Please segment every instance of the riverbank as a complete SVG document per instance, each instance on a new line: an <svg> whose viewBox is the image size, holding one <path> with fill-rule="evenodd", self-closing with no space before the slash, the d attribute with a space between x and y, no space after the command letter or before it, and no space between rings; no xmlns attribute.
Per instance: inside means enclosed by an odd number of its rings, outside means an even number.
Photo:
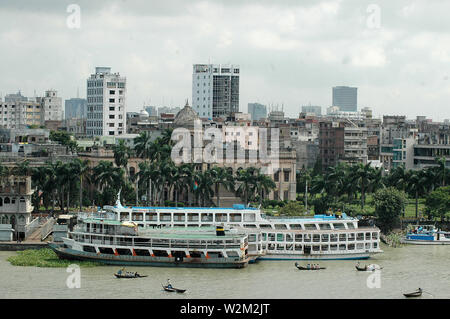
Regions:
<svg viewBox="0 0 450 319"><path fill-rule="evenodd" d="M32 266L37 267L58 268L66 267L75 262L69 260L65 260L59 259L57 255L49 248L43 248L41 249L31 249L22 251L18 251L16 255L8 257L7 260L9 262L14 266ZM92 267L99 266L102 264L99 263L83 261L77 261L76 263L81 267Z"/></svg>

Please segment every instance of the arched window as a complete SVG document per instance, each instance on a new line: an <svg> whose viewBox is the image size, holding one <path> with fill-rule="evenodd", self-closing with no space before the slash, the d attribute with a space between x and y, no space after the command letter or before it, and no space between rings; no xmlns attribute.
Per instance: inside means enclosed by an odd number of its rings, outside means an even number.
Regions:
<svg viewBox="0 0 450 319"><path fill-rule="evenodd" d="M4 204L10 204L10 198L9 197L5 197L4 202Z"/></svg>
<svg viewBox="0 0 450 319"><path fill-rule="evenodd" d="M22 203L23 202L24 203L25 202L25 198L24 197L20 197L20 202Z"/></svg>
<svg viewBox="0 0 450 319"><path fill-rule="evenodd" d="M0 206L3 206L3 199L4 198L0 197Z"/></svg>
<svg viewBox="0 0 450 319"><path fill-rule="evenodd" d="M135 174L135 168L134 167L130 167L129 170L129 172L130 176L134 176Z"/></svg>
<svg viewBox="0 0 450 319"><path fill-rule="evenodd" d="M8 224L8 219L7 215L3 215L1 218L1 224Z"/></svg>
<svg viewBox="0 0 450 319"><path fill-rule="evenodd" d="M22 224L26 223L25 222L25 217L22 215L20 215L18 219L19 219L19 223Z"/></svg>

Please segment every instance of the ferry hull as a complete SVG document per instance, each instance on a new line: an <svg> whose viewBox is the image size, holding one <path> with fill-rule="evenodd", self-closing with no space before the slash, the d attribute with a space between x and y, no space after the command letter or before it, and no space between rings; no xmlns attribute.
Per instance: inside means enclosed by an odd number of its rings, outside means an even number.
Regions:
<svg viewBox="0 0 450 319"><path fill-rule="evenodd" d="M369 253L359 253L357 254L353 254L319 255L291 255L275 254L271 255L269 254L258 258L258 260L363 260L371 258Z"/></svg>
<svg viewBox="0 0 450 319"><path fill-rule="evenodd" d="M404 239L401 241L403 244L407 244L424 245L450 245L450 241L443 241L425 240L412 240Z"/></svg>
<svg viewBox="0 0 450 319"><path fill-rule="evenodd" d="M132 266L172 267L193 268L243 268L248 265L249 259L237 261L223 261L211 259L195 258L190 259L186 258L179 262L175 262L175 258L163 257L130 256L118 256L106 254L99 254L74 250L69 248L65 248L57 244L49 243L49 247L57 254L60 259L87 261L97 262L109 265Z"/></svg>

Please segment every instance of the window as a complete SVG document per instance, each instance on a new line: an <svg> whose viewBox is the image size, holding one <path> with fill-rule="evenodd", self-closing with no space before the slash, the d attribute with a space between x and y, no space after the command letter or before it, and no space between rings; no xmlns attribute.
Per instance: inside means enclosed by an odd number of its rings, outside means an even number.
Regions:
<svg viewBox="0 0 450 319"><path fill-rule="evenodd" d="M114 119L115 117L115 115L109 115L110 120L111 119Z"/></svg>
<svg viewBox="0 0 450 319"><path fill-rule="evenodd" d="M289 173L291 172L287 171L284 171L284 181L287 182L289 181L289 176L290 174Z"/></svg>

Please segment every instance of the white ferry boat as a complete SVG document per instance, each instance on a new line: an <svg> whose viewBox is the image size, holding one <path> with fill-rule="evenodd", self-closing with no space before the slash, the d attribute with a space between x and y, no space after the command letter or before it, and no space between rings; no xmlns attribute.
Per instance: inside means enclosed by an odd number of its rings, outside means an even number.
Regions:
<svg viewBox="0 0 450 319"><path fill-rule="evenodd" d="M80 218L73 231L68 232L68 237L63 237L63 245L53 243L49 245L61 259L85 260L115 265L182 267L222 268L244 268L253 258L248 255L248 233L236 230L226 230L222 227L182 228L175 227L171 228L162 228L140 227L132 222L122 222L95 216L91 218Z"/></svg>
<svg viewBox="0 0 450 319"><path fill-rule="evenodd" d="M258 256L259 260L267 259L278 260L364 259L374 254L382 252L380 248L380 230L376 227L358 227L358 219L349 217L344 213L340 216L315 215L309 218L274 218L265 216L258 208L247 208L242 205L235 205L231 208L162 207L123 207L118 199L115 206L105 206L99 213L121 222L133 222L142 227L184 227L185 229L221 225L228 227L242 228L249 230L249 255ZM80 216L88 217L90 213L81 213Z"/></svg>
<svg viewBox="0 0 450 319"><path fill-rule="evenodd" d="M402 242L408 244L433 245L446 245L450 244L450 232L446 232L438 230L434 225L417 225L411 232L407 233L405 237L403 238Z"/></svg>

